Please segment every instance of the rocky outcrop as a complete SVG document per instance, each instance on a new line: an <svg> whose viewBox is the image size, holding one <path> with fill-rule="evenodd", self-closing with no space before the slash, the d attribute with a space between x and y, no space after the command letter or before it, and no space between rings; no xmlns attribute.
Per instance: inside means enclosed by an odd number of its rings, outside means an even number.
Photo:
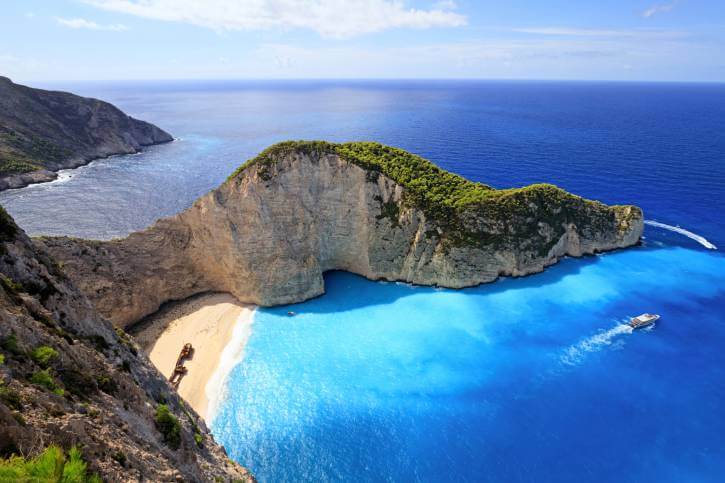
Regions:
<svg viewBox="0 0 725 483"><path fill-rule="evenodd" d="M346 270L374 280L396 280L419 284L458 288L494 281L498 276L520 276L538 272L565 256L579 256L637 244L643 229L642 211L635 206L609 206L572 195L551 185L536 185L520 189L498 190L453 175L410 153L372 143L331 144L298 142L276 145L242 167L221 186L199 199L187 210L123 239L104 242L62 238L45 238L45 245L104 316L123 327L152 312L164 302L206 291L230 292L241 301L267 306L301 301L324 293L323 272L330 270Z"/></svg>
<svg viewBox="0 0 725 483"><path fill-rule="evenodd" d="M61 267L17 227L9 216L0 207L0 459L15 454L31 458L53 443L67 450L72 446L79 447L92 472L100 475L106 481L253 481L247 471L229 460L221 447L216 444L199 416L182 402L176 393L127 335L100 316L93 306L65 275ZM170 423L163 435L156 423L156 411L163 402L179 424L175 431Z"/></svg>
<svg viewBox="0 0 725 483"><path fill-rule="evenodd" d="M20 187L32 183L54 180L57 176L54 171L65 168L71 168L86 164L92 160L118 154L136 153L145 146L167 142L173 139L170 135L152 124L132 118L110 104L99 100L81 97L69 93L41 90L16 84L4 77L0 77L0 190Z"/></svg>

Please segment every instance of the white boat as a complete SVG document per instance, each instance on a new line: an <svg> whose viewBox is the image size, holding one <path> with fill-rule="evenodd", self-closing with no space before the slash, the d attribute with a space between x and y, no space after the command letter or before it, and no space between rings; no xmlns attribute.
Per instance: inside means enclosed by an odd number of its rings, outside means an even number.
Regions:
<svg viewBox="0 0 725 483"><path fill-rule="evenodd" d="M656 314L650 314L646 313L630 319L629 324L632 328L636 329L646 327L652 324L658 320L660 316Z"/></svg>

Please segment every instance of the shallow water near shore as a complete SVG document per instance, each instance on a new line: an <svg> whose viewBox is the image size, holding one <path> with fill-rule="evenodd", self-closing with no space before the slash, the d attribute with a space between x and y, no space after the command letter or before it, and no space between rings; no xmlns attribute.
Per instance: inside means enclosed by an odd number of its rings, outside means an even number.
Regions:
<svg viewBox="0 0 725 483"><path fill-rule="evenodd" d="M647 225L642 247L594 257L565 260L541 274L459 291L370 282L344 272L326 274L327 295L303 304L256 311L254 319L246 346L232 343L223 372L230 371L214 407L213 432L237 461L251 468L260 481L719 481L725 472L725 276L723 198L725 194L725 85L540 82L309 82L91 83L49 86L109 100L135 117L156 123L180 139L135 155L102 160L63 174L63 180L0 193L0 202L30 234L62 234L95 238L119 237L188 207L196 197L217 186L241 163L271 143L286 139L375 140L413 151L454 172L499 188L549 181L580 195L610 203L634 203L644 208L647 219L681 229ZM632 331L622 322L647 310L663 316L653 328Z"/></svg>
<svg viewBox="0 0 725 483"><path fill-rule="evenodd" d="M723 445L725 394L723 379L725 336L722 315L725 304L725 258L705 251L674 247L653 249L645 247L581 260L567 260L543 274L460 291L377 283L337 271L326 276L327 295L300 305L258 310L244 360L229 374L227 398L212 422L214 434L236 460L250 467L260 481L714 481L725 472ZM623 322L646 310L657 311L663 317L653 328L633 331ZM300 314L294 317L286 316L288 309Z"/></svg>

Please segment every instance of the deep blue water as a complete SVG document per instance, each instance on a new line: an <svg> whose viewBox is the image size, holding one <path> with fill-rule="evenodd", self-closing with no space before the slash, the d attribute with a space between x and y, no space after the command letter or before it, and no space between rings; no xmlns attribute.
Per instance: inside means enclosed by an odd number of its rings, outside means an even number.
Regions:
<svg viewBox="0 0 725 483"><path fill-rule="evenodd" d="M258 310L243 360L232 371L212 430L234 458L251 468L261 481L721 481L725 468L725 257L680 234L647 226L644 246L598 257L566 260L543 274L460 291L438 290L369 282L346 273L327 274L327 295L294 307L298 317L286 317L287 307ZM547 180L586 197L610 203L633 203L644 207L646 218L685 228L725 247L725 224L722 213L725 190L725 85L518 82L370 82L83 84L62 87L109 100L133 115L156 123L182 140L134 156L102 160L68 174L71 179L0 194L0 201L29 232L106 238L121 235L186 207L199 195L219 184L235 167L267 145L283 139L376 140L414 151L459 174L503 188ZM621 321L648 310L663 315L654 328L630 333Z"/></svg>

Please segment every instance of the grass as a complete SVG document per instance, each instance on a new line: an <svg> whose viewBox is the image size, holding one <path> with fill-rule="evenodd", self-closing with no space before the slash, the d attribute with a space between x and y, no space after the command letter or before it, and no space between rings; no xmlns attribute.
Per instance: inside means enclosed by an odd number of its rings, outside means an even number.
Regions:
<svg viewBox="0 0 725 483"><path fill-rule="evenodd" d="M0 481L63 483L99 483L103 481L96 475L88 472L86 463L77 447L72 447L66 455L61 448L53 445L48 447L39 455L31 459L27 459L17 455L6 459L0 459Z"/></svg>
<svg viewBox="0 0 725 483"><path fill-rule="evenodd" d="M163 436L164 441L171 449L177 449L180 447L181 439L181 426L177 418L171 412L169 408L166 404L159 404L157 407L155 417L155 424L157 428Z"/></svg>

